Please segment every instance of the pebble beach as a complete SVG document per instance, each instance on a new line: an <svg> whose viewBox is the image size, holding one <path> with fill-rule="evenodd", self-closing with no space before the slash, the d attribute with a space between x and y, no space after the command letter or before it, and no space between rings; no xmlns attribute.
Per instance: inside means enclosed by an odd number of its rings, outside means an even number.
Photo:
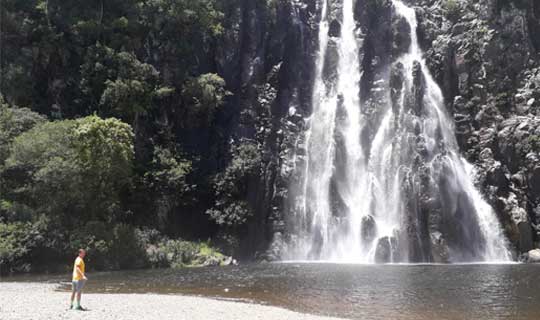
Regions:
<svg viewBox="0 0 540 320"><path fill-rule="evenodd" d="M83 294L82 305L89 310L85 311L69 310L69 293L56 291L57 286L52 284L21 282L0 282L0 320L40 320L73 319L96 320L129 320L134 319L165 320L169 319L182 320L265 320L296 319L329 320L338 318L321 317L294 312L280 308L234 301L218 300L209 298L177 295L137 294Z"/></svg>

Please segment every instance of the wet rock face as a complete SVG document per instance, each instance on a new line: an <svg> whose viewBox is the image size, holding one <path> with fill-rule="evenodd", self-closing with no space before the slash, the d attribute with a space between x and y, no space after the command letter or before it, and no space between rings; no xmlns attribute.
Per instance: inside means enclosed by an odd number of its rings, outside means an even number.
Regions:
<svg viewBox="0 0 540 320"><path fill-rule="evenodd" d="M456 137L463 153L477 168L477 181L486 199L495 209L513 248L519 253L527 252L533 247L538 247L540 238L539 227L540 221L536 209L539 205L537 169L540 149L536 143L539 132L540 65L538 33L540 13L538 1L531 0L515 1L458 1L457 15L453 15L445 0L410 0L406 2L417 7L416 11L419 18L419 37L426 54L426 63L443 91L449 112L454 116Z"/></svg>
<svg viewBox="0 0 540 320"><path fill-rule="evenodd" d="M391 102L395 113L397 113L398 100L400 99L402 88L403 90L404 78L404 67L402 63L398 62L392 66L390 76L389 85L391 92L390 91L391 98Z"/></svg>
<svg viewBox="0 0 540 320"><path fill-rule="evenodd" d="M425 92L425 80L422 73L422 68L419 62L415 61L413 65L412 76L413 74L413 91L414 95L411 97L410 103L411 107L414 111L415 115L420 116L422 113L423 103L423 99Z"/></svg>
<svg viewBox="0 0 540 320"><path fill-rule="evenodd" d="M480 154L479 165L481 183L486 186L486 194L497 209L505 227L508 236L520 253L526 252L534 247L539 238L538 223L540 218L535 211L540 200L540 195L538 187L538 174L540 145L535 142L540 132L540 116L530 116L512 116L500 123L497 135L493 137L484 136L480 141L482 145L492 145L491 149L486 147ZM492 140L494 141L487 144L486 140ZM492 149L498 151L493 154Z"/></svg>
<svg viewBox="0 0 540 320"><path fill-rule="evenodd" d="M304 119L311 111L311 103L314 66L314 58L316 54L319 10L315 1L280 0L275 6L263 1L240 0L228 7L225 13L224 35L217 44L215 60L220 74L227 80L228 88L233 94L229 99L228 112L231 116L229 132L224 133L231 137L231 141L247 139L257 144L262 160L258 177L250 180L246 199L252 209L253 217L241 231L241 245L239 257L273 260L279 257L285 221L284 207L287 202L289 184L294 179L293 168L303 160L301 136L305 129Z"/></svg>
<svg viewBox="0 0 540 320"><path fill-rule="evenodd" d="M398 56L407 52L411 44L410 27L407 22L404 18L393 19L395 20L392 24L392 32L394 35L392 51L394 56Z"/></svg>

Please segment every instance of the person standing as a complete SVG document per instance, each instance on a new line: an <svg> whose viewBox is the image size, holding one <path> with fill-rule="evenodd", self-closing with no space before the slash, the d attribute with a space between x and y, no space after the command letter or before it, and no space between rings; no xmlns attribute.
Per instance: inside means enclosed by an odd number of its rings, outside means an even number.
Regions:
<svg viewBox="0 0 540 320"><path fill-rule="evenodd" d="M85 310L80 304L82 292L84 286L87 280L85 273L85 267L84 258L87 252L83 249L78 249L78 256L75 260L73 270L72 281L72 285L71 304L70 309L72 309L84 311ZM76 304L74 305L75 296L76 298Z"/></svg>

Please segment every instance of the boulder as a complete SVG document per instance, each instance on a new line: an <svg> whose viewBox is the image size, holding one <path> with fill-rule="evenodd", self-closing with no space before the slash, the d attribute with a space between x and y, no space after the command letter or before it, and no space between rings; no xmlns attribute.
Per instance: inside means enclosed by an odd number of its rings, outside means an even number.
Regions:
<svg viewBox="0 0 540 320"><path fill-rule="evenodd" d="M526 262L531 263L540 263L540 249L533 249L535 250L530 250L527 254L527 258Z"/></svg>
<svg viewBox="0 0 540 320"><path fill-rule="evenodd" d="M450 253L446 241L443 236L443 234L437 231L430 234L430 239L431 237L432 257L434 263L449 263Z"/></svg>
<svg viewBox="0 0 540 320"><path fill-rule="evenodd" d="M528 221L523 221L518 223L519 234L520 236L519 243L519 247L520 251L525 252L530 251L533 247L533 229L530 222Z"/></svg>
<svg viewBox="0 0 540 320"><path fill-rule="evenodd" d="M222 265L225 266L233 265L234 259L230 256L228 257L227 257L223 260Z"/></svg>
<svg viewBox="0 0 540 320"><path fill-rule="evenodd" d="M377 232L377 228L375 220L371 215L367 215L362 218L361 223L361 238L364 244L364 245L368 245L375 239Z"/></svg>
<svg viewBox="0 0 540 320"><path fill-rule="evenodd" d="M329 26L328 35L331 37L340 37L341 33L341 22L335 19L331 21Z"/></svg>
<svg viewBox="0 0 540 320"><path fill-rule="evenodd" d="M394 262L394 254L397 250L397 241L395 237L386 236L379 239L377 245L375 255L375 263L389 263Z"/></svg>
<svg viewBox="0 0 540 320"><path fill-rule="evenodd" d="M275 232L273 238L267 251L265 257L268 261L276 261L280 259L281 257L281 252L285 245L282 232L278 231L279 232Z"/></svg>
<svg viewBox="0 0 540 320"><path fill-rule="evenodd" d="M486 181L489 185L496 186L499 190L504 191L508 191L509 181L505 174L504 170L500 162L495 161L492 166L487 169L486 174Z"/></svg>
<svg viewBox="0 0 540 320"><path fill-rule="evenodd" d="M213 256L208 256L204 262L203 261L202 266L206 267L209 266L218 266L221 264L221 260L219 257Z"/></svg>

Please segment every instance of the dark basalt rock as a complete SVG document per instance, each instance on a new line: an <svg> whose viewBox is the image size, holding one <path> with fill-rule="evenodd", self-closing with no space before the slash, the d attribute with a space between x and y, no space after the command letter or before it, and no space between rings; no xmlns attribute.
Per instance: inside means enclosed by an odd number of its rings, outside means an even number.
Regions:
<svg viewBox="0 0 540 320"><path fill-rule="evenodd" d="M530 250L533 249L533 236L532 232L533 230L530 222L528 221L523 221L518 223L519 237L519 247L520 251L525 252Z"/></svg>
<svg viewBox="0 0 540 320"><path fill-rule="evenodd" d="M339 60L339 54L337 44L334 40L329 40L328 44L328 48L326 53L324 65L323 70L323 76L326 83L334 83L337 78L338 74L337 75L338 69L337 71Z"/></svg>
<svg viewBox="0 0 540 320"><path fill-rule="evenodd" d="M391 70L389 83L392 107L396 115L399 107L399 100L401 96L401 93L405 79L404 71L404 67L402 63L398 62L393 65Z"/></svg>
<svg viewBox="0 0 540 320"><path fill-rule="evenodd" d="M371 215L367 215L369 216L364 216L361 221L361 236L364 243L369 244L375 239L377 232L377 228L376 223L374 219Z"/></svg>
<svg viewBox="0 0 540 320"><path fill-rule="evenodd" d="M340 37L341 33L341 24L337 19L336 21L335 19L330 22L329 27L328 35L331 37L336 37L336 38Z"/></svg>
<svg viewBox="0 0 540 320"><path fill-rule="evenodd" d="M410 29L409 25L405 19L401 17L396 17L392 24L392 32L394 36L393 43L392 51L393 55L398 56L407 52L408 52L409 48L411 44Z"/></svg>
<svg viewBox="0 0 540 320"><path fill-rule="evenodd" d="M529 189L532 194L540 195L540 165L533 167L533 169L529 172L528 179L528 185Z"/></svg>
<svg viewBox="0 0 540 320"><path fill-rule="evenodd" d="M495 162L492 166L487 169L486 174L486 182L491 185L496 186L501 192L505 192L509 190L509 183L508 179L500 162Z"/></svg>
<svg viewBox="0 0 540 320"><path fill-rule="evenodd" d="M386 236L379 239L377 243L375 255L375 263L391 263L397 260L393 257L397 257L398 253L398 246L397 241L395 237L390 237Z"/></svg>

